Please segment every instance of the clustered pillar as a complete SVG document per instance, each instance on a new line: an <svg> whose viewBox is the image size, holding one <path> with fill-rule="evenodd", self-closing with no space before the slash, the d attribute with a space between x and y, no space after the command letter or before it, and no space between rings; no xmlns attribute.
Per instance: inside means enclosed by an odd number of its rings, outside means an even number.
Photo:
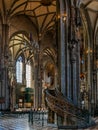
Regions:
<svg viewBox="0 0 98 130"><path fill-rule="evenodd" d="M10 109L10 104L9 106L10 102L9 104L10 100L9 93L10 93L9 89L8 80L8 59L9 57L8 50L9 52L8 48L8 44L9 32L9 28L8 24L2 24L2 35L0 43L0 47L1 49L0 53L1 57L0 68L0 98L4 99L3 100L1 104L0 105L0 109L2 110L6 110Z"/></svg>

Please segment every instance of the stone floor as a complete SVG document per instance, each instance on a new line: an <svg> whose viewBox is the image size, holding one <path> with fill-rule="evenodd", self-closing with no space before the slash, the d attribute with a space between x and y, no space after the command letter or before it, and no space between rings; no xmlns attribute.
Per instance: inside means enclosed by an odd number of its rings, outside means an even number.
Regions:
<svg viewBox="0 0 98 130"><path fill-rule="evenodd" d="M32 124L28 122L28 116L26 115L22 117L17 117L13 116L15 117L6 115L5 116L1 116L0 119L0 130L58 130L58 128L54 125L50 124L52 125L48 124L43 124L43 125L42 127L42 122L37 121L33 123L33 126ZM93 119L95 120L96 124L97 125L90 128L84 130L98 130L98 118ZM82 128L81 130L83 130Z"/></svg>
<svg viewBox="0 0 98 130"><path fill-rule="evenodd" d="M95 121L96 125L90 128L84 129L87 130L98 130L98 117L97 117L93 119Z"/></svg>
<svg viewBox="0 0 98 130"><path fill-rule="evenodd" d="M41 121L37 121L36 119L35 123L34 121L32 126L32 123L28 122L28 115L22 116L19 117L18 115L18 117L5 115L3 116L1 116L0 119L0 130L57 130L57 127L53 125L47 124L46 125L45 121L43 125L42 123L44 122Z"/></svg>

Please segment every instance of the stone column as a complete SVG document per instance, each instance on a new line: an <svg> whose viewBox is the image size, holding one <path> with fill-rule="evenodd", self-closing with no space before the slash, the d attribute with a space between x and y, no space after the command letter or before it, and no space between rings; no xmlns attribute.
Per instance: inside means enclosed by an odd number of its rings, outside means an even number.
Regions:
<svg viewBox="0 0 98 130"><path fill-rule="evenodd" d="M93 85L92 92L93 90L92 97L94 101L93 108L94 110L96 106L96 98L97 92L96 94L97 89L96 85L97 87L97 73L96 69L94 70L93 71L93 81L92 79L93 83Z"/></svg>
<svg viewBox="0 0 98 130"><path fill-rule="evenodd" d="M56 70L55 69L55 73L54 77L55 75L54 80L54 87L57 88L58 86L58 75Z"/></svg>
<svg viewBox="0 0 98 130"><path fill-rule="evenodd" d="M38 108L41 108L42 106L42 77L41 73L42 69L41 71L42 67L41 60L41 54L40 56L41 51L39 47L37 51L38 61ZM40 45L40 39L38 44Z"/></svg>
<svg viewBox="0 0 98 130"><path fill-rule="evenodd" d="M97 86L96 90L97 88L96 93L97 93L96 97L96 101L97 103L96 104L98 105L98 58L96 62L97 64L96 66L97 70L96 74L97 73L96 75L97 77L96 76L97 80Z"/></svg>
<svg viewBox="0 0 98 130"><path fill-rule="evenodd" d="M1 72L2 70L1 74L2 72L1 76L2 80L1 81L1 87L2 85L1 91L1 95L0 96L5 98L5 103L1 104L1 109L4 110L10 109L10 104L9 106L10 102L9 99L10 101L9 90L10 90L8 84L8 64L9 52L8 47L9 33L9 26L6 24L2 24L2 36L1 51Z"/></svg>
<svg viewBox="0 0 98 130"><path fill-rule="evenodd" d="M64 118L63 125L67 125L67 114L64 114Z"/></svg>
<svg viewBox="0 0 98 130"><path fill-rule="evenodd" d="M56 126L58 122L57 119L57 113L54 113L54 123Z"/></svg>
<svg viewBox="0 0 98 130"><path fill-rule="evenodd" d="M76 80L76 57L75 53L76 49L76 43L70 43L72 44L71 48L70 52L71 50L71 97L74 103L77 104L77 93Z"/></svg>
<svg viewBox="0 0 98 130"><path fill-rule="evenodd" d="M77 48L76 52L77 50L76 63L76 72L77 72L76 77L76 81L77 91L76 89L77 93L77 104L79 108L80 106L80 40L78 40Z"/></svg>
<svg viewBox="0 0 98 130"><path fill-rule="evenodd" d="M14 76L13 75L12 73L12 75L13 77L10 85L10 110L13 111L14 111L14 110L16 106L16 81ZM14 71L14 73L15 73L15 72Z"/></svg>
<svg viewBox="0 0 98 130"><path fill-rule="evenodd" d="M34 108L38 108L38 86L37 81L38 75L37 71L38 73L38 67L37 63L35 63L34 72Z"/></svg>
<svg viewBox="0 0 98 130"><path fill-rule="evenodd" d="M64 16L65 12L65 7L66 9L64 1L61 0L60 3L60 33L59 31L60 35L60 41L59 45L60 49L59 47L60 51L59 57L60 55L59 59L59 63L60 69L59 67L60 73L60 78L61 92L65 95L66 95L66 91L65 80L65 72L66 74L65 69L65 22L66 16Z"/></svg>
<svg viewBox="0 0 98 130"><path fill-rule="evenodd" d="M89 108L89 112L91 114L91 101L92 99L91 99L92 92L91 92L91 55L90 55L90 42L88 41L88 54L87 54L87 89L88 89L88 93L89 93L88 108ZM91 119L89 118L89 119ZM89 122L91 121L91 120Z"/></svg>
<svg viewBox="0 0 98 130"><path fill-rule="evenodd" d="M1 59L0 62L0 98L2 94L2 85L1 87L2 81L2 74L1 63ZM1 49L2 51L1 46L2 42L1 38L1 34L0 37L0 60L2 57L1 56L2 54ZM2 107L0 103L0 105L0 110Z"/></svg>
<svg viewBox="0 0 98 130"><path fill-rule="evenodd" d="M41 65L40 61L41 63L40 58L40 52L39 48L36 52L35 57L36 62L35 71L35 97L34 95L35 99L34 103L35 101L34 105L35 103L34 107L39 108L41 108L42 102L42 83L41 70Z"/></svg>

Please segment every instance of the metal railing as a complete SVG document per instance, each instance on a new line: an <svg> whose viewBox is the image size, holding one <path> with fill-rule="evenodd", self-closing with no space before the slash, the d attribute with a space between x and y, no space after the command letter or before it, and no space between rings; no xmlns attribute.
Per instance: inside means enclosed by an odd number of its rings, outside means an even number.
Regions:
<svg viewBox="0 0 98 130"><path fill-rule="evenodd" d="M32 108L29 112L28 118L28 122L32 124L33 125L43 126L47 125L48 113L48 111L46 110L32 110Z"/></svg>

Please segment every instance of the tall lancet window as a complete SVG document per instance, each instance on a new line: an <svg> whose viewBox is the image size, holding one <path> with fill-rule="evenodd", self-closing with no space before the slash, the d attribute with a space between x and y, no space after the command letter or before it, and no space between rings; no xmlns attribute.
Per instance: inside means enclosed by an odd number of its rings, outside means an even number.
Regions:
<svg viewBox="0 0 98 130"><path fill-rule="evenodd" d="M18 83L22 83L22 76L23 68L23 64L22 60L23 60L21 56L20 55L16 62L16 78Z"/></svg>
<svg viewBox="0 0 98 130"><path fill-rule="evenodd" d="M26 65L26 87L30 88L31 86L31 65L29 61Z"/></svg>

